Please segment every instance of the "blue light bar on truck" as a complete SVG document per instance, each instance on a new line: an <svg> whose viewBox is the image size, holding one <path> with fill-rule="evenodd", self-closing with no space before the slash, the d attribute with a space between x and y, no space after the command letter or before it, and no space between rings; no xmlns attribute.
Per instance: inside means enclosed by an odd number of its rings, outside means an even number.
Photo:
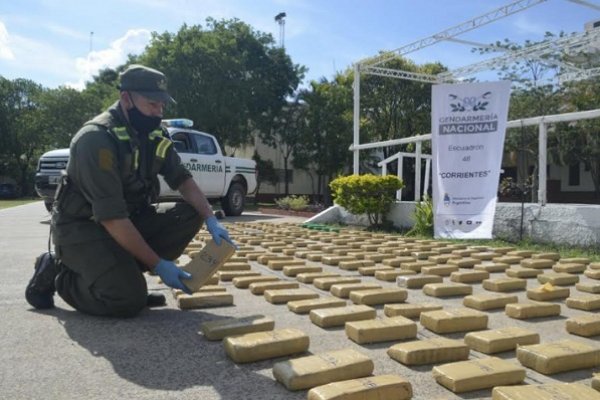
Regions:
<svg viewBox="0 0 600 400"><path fill-rule="evenodd" d="M189 119L183 118L178 118L176 119L166 119L162 120L161 124L165 127L186 128L192 128L193 126L193 121Z"/></svg>

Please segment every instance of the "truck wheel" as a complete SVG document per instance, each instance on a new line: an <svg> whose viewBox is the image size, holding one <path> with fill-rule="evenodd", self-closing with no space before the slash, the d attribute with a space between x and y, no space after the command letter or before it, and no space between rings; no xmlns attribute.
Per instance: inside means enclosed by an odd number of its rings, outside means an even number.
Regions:
<svg viewBox="0 0 600 400"><path fill-rule="evenodd" d="M45 207L48 212L52 212L52 210L53 202L44 202Z"/></svg>
<svg viewBox="0 0 600 400"><path fill-rule="evenodd" d="M228 191L226 196L221 199L221 205L223 210L227 216L236 216L241 215L243 211L245 203L246 191L243 185L239 183L232 183Z"/></svg>

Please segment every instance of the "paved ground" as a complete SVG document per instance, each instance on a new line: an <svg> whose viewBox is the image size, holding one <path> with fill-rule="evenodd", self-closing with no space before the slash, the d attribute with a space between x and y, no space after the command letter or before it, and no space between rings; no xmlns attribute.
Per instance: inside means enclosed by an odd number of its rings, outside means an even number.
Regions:
<svg viewBox="0 0 600 400"><path fill-rule="evenodd" d="M222 283L234 297L235 306L180 312L166 287L156 284L156 278L148 277L149 289L167 294L168 307L144 311L136 318L123 320L91 317L77 313L57 297L55 309L43 312L32 310L25 301L23 293L32 272L34 260L46 247L49 216L40 202L0 211L0 253L4 273L0 282L0 311L2 315L2 327L0 331L0 397L8 399L245 399L305 399L306 391L289 392L272 378L273 360L237 366L225 356L221 342L207 342L198 332L201 322L229 316L264 314L276 318L276 328L293 327L303 330L311 337L310 352L314 353L350 347L369 355L374 360L376 375L391 373L401 375L412 381L415 399L475 399L491 397L491 390L472 392L457 396L435 383L431 376L431 366L408 368L390 359L385 353L390 343L360 346L347 339L342 329L322 329L310 323L307 316L299 316L288 311L286 305L271 305L261 296L255 296L228 283ZM490 328L520 326L539 331L544 343L566 337L597 345L597 340L569 336L564 329L565 318L585 313L563 307L562 316L526 322L509 319L501 312L490 312ZM527 383L550 382L579 382L589 385L591 376L598 369L556 374L548 377L527 369ZM251 213L236 220L264 222L303 221L296 218L281 218ZM422 294L420 290L409 290L409 303L438 301ZM294 281L253 261L252 268L266 274L273 274ZM419 325L419 338L437 336ZM462 298L443 300L450 307L460 305ZM516 362L515 352L500 353L502 358ZM362 277L365 282L376 282L388 287L395 284L376 281L371 277ZM484 292L479 283L473 287L476 294ZM471 351L471 358L483 358L483 354ZM341 271L335 267L324 266L324 270ZM443 335L460 339L464 334ZM527 287L538 286L530 279ZM525 301L525 293L519 292L519 298ZM383 315L382 308L378 306L378 317ZM326 294L307 284L310 289Z"/></svg>

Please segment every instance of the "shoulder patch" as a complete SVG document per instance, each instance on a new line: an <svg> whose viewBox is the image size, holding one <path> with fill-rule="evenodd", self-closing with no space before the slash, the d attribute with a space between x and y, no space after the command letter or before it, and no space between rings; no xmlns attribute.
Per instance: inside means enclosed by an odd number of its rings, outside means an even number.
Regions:
<svg viewBox="0 0 600 400"><path fill-rule="evenodd" d="M101 170L105 170L109 171L113 169L114 159L113 152L109 149L105 148L101 148L99 149L98 158L99 166Z"/></svg>

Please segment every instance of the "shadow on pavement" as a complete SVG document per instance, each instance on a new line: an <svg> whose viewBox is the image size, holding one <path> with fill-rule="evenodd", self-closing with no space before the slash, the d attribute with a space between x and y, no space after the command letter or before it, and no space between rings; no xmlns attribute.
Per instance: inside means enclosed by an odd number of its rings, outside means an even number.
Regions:
<svg viewBox="0 0 600 400"><path fill-rule="evenodd" d="M244 398L247 392L262 393L266 390L282 389L275 381L265 376L255 373L249 368L240 368L225 356L221 341L209 342L198 331L202 322L223 318L217 315L201 312L186 312L170 309L152 310L146 309L137 318L125 319L103 318L90 316L74 311L56 308L51 313L64 328L69 337L79 345L88 350L91 355L103 358L110 362L115 372L124 379L133 383L150 389L180 391L199 386L211 386L219 393L221 398Z"/></svg>

